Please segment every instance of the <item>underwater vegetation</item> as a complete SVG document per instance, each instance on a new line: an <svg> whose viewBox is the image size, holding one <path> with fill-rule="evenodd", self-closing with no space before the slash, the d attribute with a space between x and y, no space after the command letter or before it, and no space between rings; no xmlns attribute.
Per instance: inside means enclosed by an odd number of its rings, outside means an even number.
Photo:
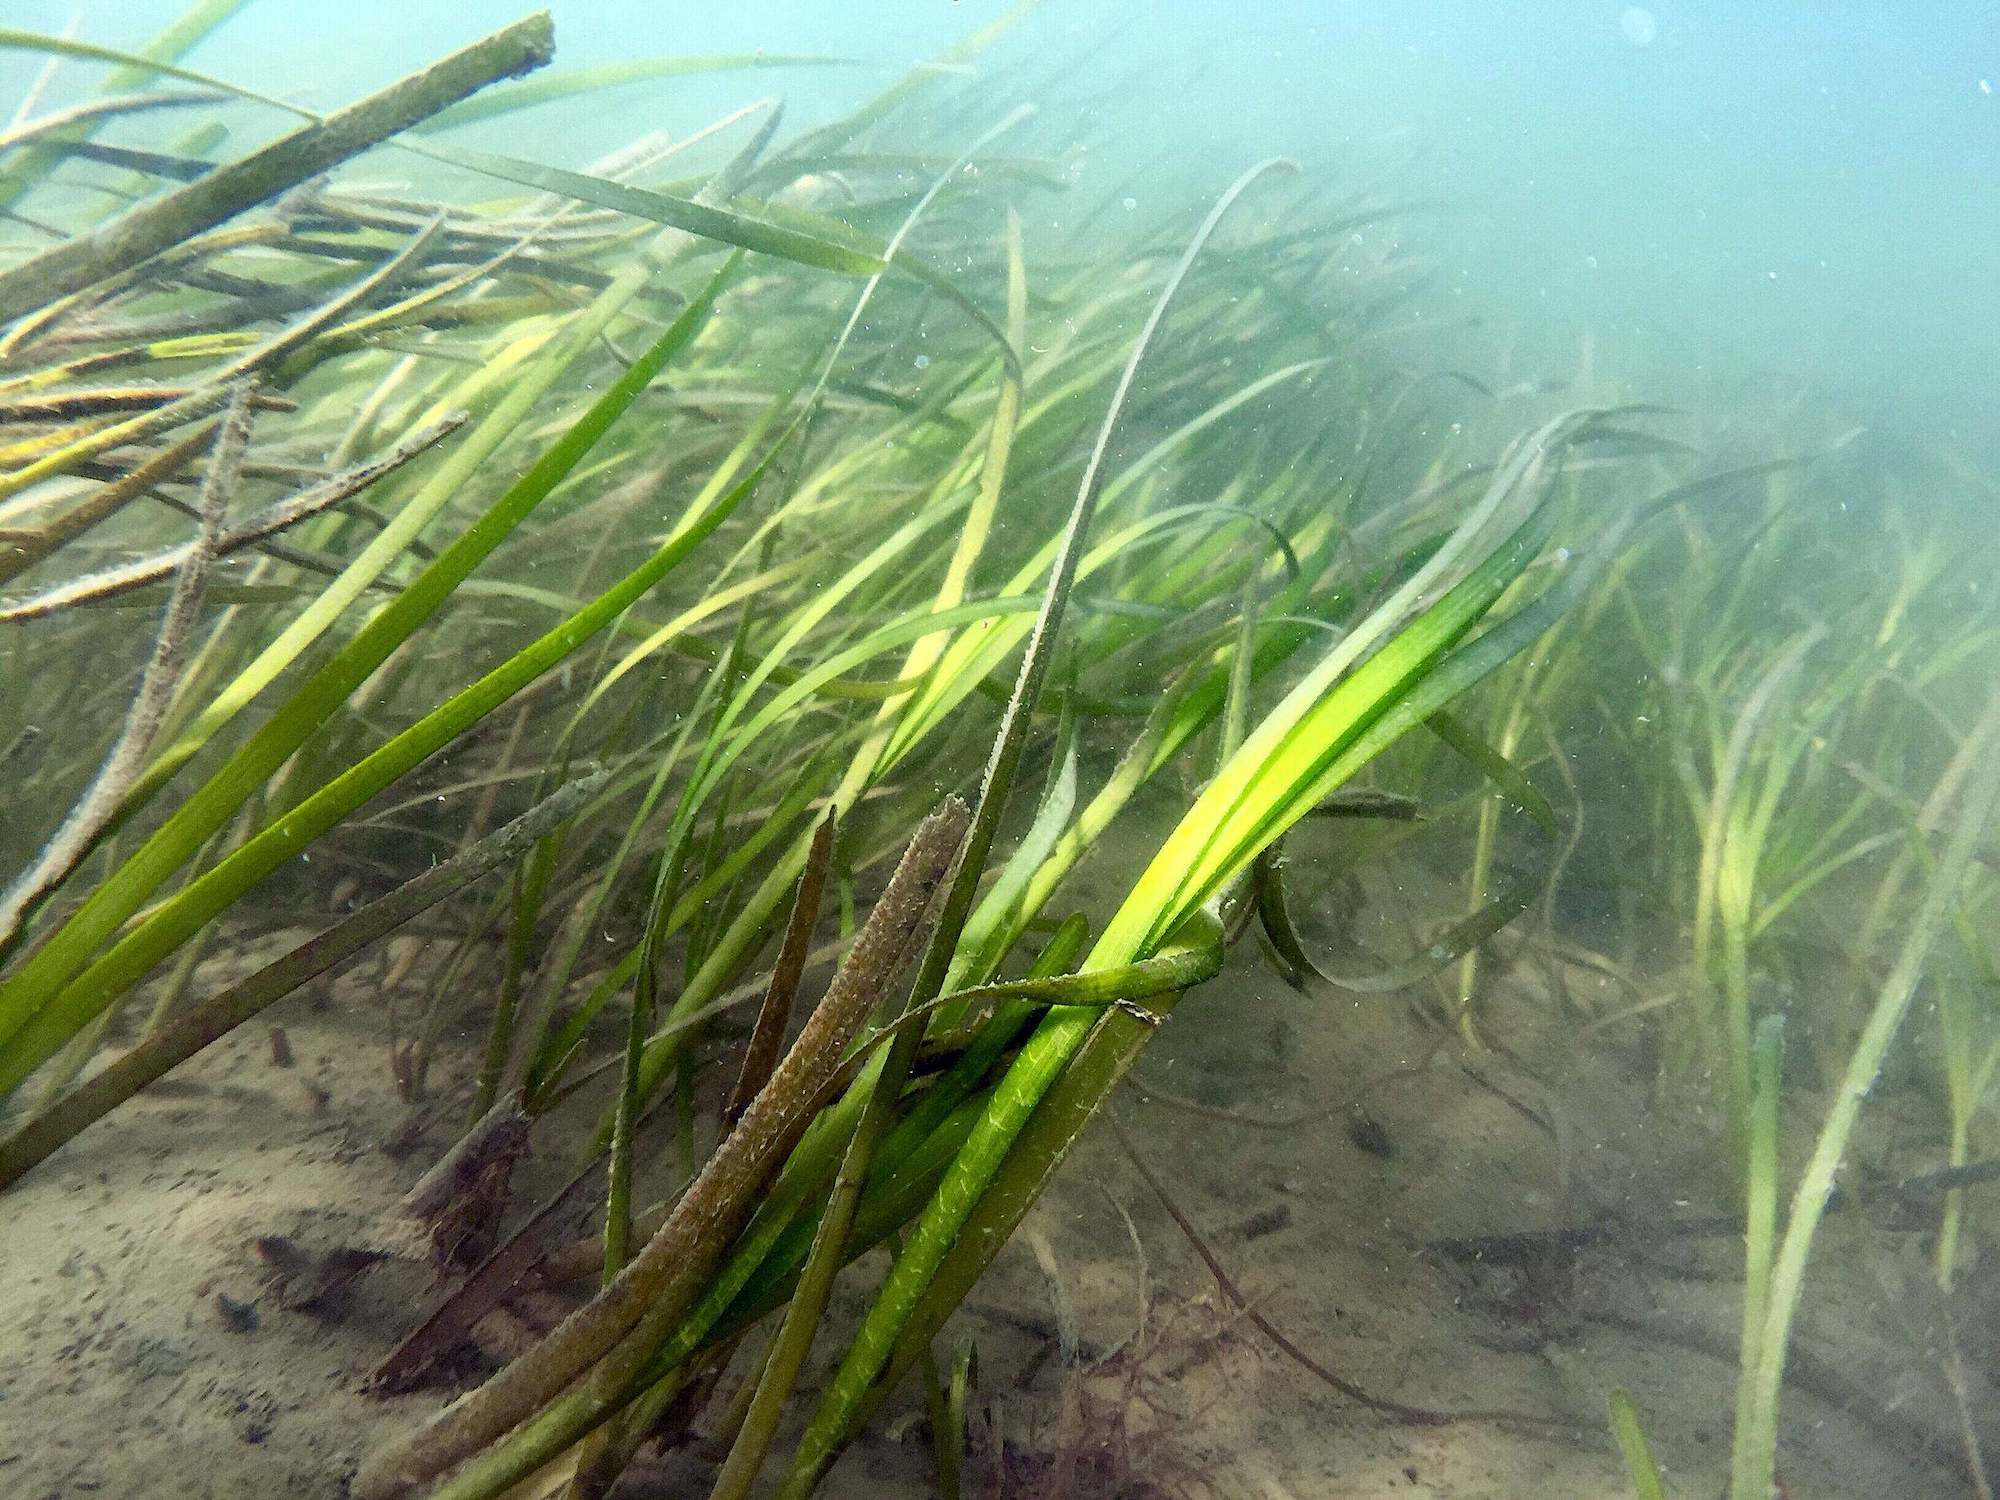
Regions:
<svg viewBox="0 0 2000 1500"><path fill-rule="evenodd" d="M181 65L241 0L204 0L143 55L0 28L0 44L103 79L90 103L22 110L0 137L0 870L0 1216L22 1211L36 1167L206 1048L415 927L441 939L415 1015L384 1003L379 1028L400 1095L456 1137L404 1200L443 1288L372 1375L377 1390L436 1394L428 1419L371 1436L355 1496L606 1495L651 1444L714 1440L713 1497L807 1496L906 1383L924 1389L942 1494L959 1495L973 1444L974 1360L933 1346L1123 1078L1180 1007L1229 1006L1224 963L1253 952L1311 1005L1407 1006L1443 1049L1506 1056L1494 971L1531 966L1578 1045L1630 1051L1654 1109L1710 1120L1712 1215L1640 1214L1436 1242L1441 1258L1570 1257L1621 1234L1737 1237L1742 1313L1729 1476L1732 1500L1771 1495L1795 1322L1825 1216L1892 1208L1916 1221L1947 1299L1978 1244L1974 1187L1992 1178L1999 623L1986 551L1908 499L1918 484L1803 423L1736 431L1617 394L1531 412L1461 370L1409 367L1396 340L1415 276L1378 203L1273 160L1115 240L1105 203L1072 205L1059 238L1029 227L1030 205L1075 190L1033 71L968 72L1012 15L843 118L798 129L769 98L575 171L457 144L455 130L639 79L837 62L761 55L552 72L553 26L535 15L324 117ZM1360 864L1441 846L1453 904L1398 913L1411 946L1388 955L1299 917L1330 876L1294 850L1307 836ZM526 1287L590 1285L514 1356L467 1376L472 1329ZM1876 1154L1863 1114L1884 1075L1926 1101L1942 1149L1915 1167ZM1641 1495L1665 1494L1640 1401L1614 1391L1607 1425ZM1537 1418L1387 1402L1321 1372L1384 1421ZM523 1203L514 1178L530 1146L572 1174L554 1197ZM1240 1295L1204 1247L1226 1298L1291 1359L1314 1357ZM1989 1494L1970 1396L1957 1467ZM202 965L252 941L260 959L207 984ZM168 132L149 146L111 144L122 124Z"/></svg>

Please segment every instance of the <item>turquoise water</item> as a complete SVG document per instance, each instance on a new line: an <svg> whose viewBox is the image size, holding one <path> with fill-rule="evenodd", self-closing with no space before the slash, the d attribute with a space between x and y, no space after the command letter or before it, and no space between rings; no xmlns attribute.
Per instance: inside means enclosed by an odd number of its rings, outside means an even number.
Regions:
<svg viewBox="0 0 2000 1500"><path fill-rule="evenodd" d="M1088 134L1095 150L1078 188L1143 167L1134 198L1173 202L1265 155L1288 155L1342 187L1371 183L1427 207L1407 224L1438 269L1430 315L1479 314L1492 341L1557 370L1589 339L1599 364L1668 390L1747 377L1804 382L1863 423L1894 416L1991 454L1990 383L2000 340L2000 195L2000 39L1988 4L1942 0L1897 7L1714 0L1639 8L1610 3L1302 3L1292 0L1228 7L1178 0L1130 6L1055 2L1007 40L993 59L1081 65L1043 106L1040 140L1058 145ZM489 141L574 166L648 128L691 129L755 91L783 94L801 120L858 99L1002 10L997 3L885 0L842 6L754 1L712 7L624 0L556 0L560 66L662 55L764 51L836 54L854 65L640 87L489 134ZM522 13L515 2L261 0L202 48L190 62L324 108L359 94ZM178 0L75 6L60 0L14 0L10 23L59 31L74 13L88 39L136 45L179 11ZM33 67L0 59L0 87L13 93Z"/></svg>
<svg viewBox="0 0 2000 1500"><path fill-rule="evenodd" d="M304 925L366 908L571 769L570 754L682 796L680 731L902 617L963 529L966 639L1029 611L1128 342L1215 197L1253 163L1280 157L1201 259L1109 425L1118 559L1087 581L1060 638L999 855L1055 843L1169 696L1248 642L1306 642L1254 681L1232 676L1243 714L1275 719L1441 551L1463 571L1524 516L1543 518L1539 469L1508 466L1560 410L1614 408L1550 440L1546 543L1425 649L1456 666L1526 616L1461 703L1457 738L1431 710L1258 876L1294 905L1163 1026L1114 1105L1218 1253L1143 1185L1100 1127L951 1326L978 1330L979 1452L994 1495L1626 1494L1605 1398L1629 1388L1667 1453L1677 1500L1717 1495L1728 1471L1743 1238L1732 1008L1785 1028L1780 1181L1789 1192L1837 1102L1870 1094L1841 1179L1925 1178L1924 1196L1840 1218L1821 1242L1779 1469L1868 1500L1910 1475L1982 1494L1977 1433L2000 1387L1996 1244L1983 1223L1937 1224L1942 1163L2000 1163L2000 842L1957 850L1963 903L1923 905L1931 871L1993 760L1991 539L2000 447L2000 34L1991 3L1048 3L837 165L772 190L772 223L844 211L883 239L939 164L1032 104L982 156L1028 160L943 196L914 242L962 293L888 275L873 286L754 256L671 368L410 648L295 715L240 824L174 856L248 864L231 839L277 825L675 533L674 510L775 420L847 325L838 380L708 552L742 546L716 574L658 576L213 913L160 993L161 1020ZM668 803L544 844L573 945L494 879L0 1187L0 1264L31 1287L0 1318L0 1491L342 1495L364 1436L413 1421L435 1392L386 1408L358 1390L470 1253L424 1264L397 1207L525 1013L624 1059L622 956L639 954ZM786 146L1007 12L996 0L555 0L558 71L676 56L790 59L636 84L474 125L451 139L571 169L765 97L786 103ZM696 861L715 885L662 970L677 1006L816 812L820 738L866 762L819 935L851 935L903 824L948 789L971 791L1014 648L970 668L890 777L863 731L908 640L868 648L744 750L742 780L701 786ZM118 601L116 567L188 536L184 514L139 508L0 576L0 745L32 816L0 806L0 846L25 862L98 764L151 649L159 600ZM561 352L554 398L514 408L493 461L438 499L137 822L79 855L40 921L0 933L0 1003L47 931L552 441L705 283L701 254ZM546 309L627 284L563 239L256 417L259 495L432 413L418 390L477 404L484 425ZM316 110L334 110L513 20L522 0L254 0L184 60ZM175 316L217 299L257 329L312 304L258 248L164 297L117 283L0 349L0 376L97 345L61 377L178 379ZM228 563L184 722L379 532L316 517L309 549ZM1237 743L1233 722L1176 746L1058 890L1101 923ZM0 546L41 545L40 518L126 473L144 448L8 488L69 411L8 386ZM346 233L415 230L443 167L388 148L341 167ZM132 179L117 159L64 161L24 199L3 261L89 221ZM5 0L0 24L140 47L185 0ZM829 1499L932 1493L913 1398L871 1427ZM91 98L96 74L0 49L0 102L39 95L30 114ZM1652 513L1630 571L1590 569L1646 500L1723 469L1729 482ZM542 1200L592 1123L543 1130L511 1206ZM64 1045L47 1098L138 1034L135 1010ZM1925 931L1893 1047L1864 1043L1907 932ZM174 895L159 860L118 890L102 948ZM1022 348L984 343L1010 319L1001 226L1024 218ZM1492 1236L1572 1230L1589 1254L1460 1253ZM220 162L283 128L272 112L230 102ZM117 119L99 144L170 146L186 115ZM627 1495L707 1492L685 1450ZM557 742L547 706L618 709ZM1107 1474L1095 1487L1076 1431L1103 1422ZM660 171L704 174L748 131ZM452 1349L498 1365L518 1328ZM119 1443L102 1443L86 1403L117 1403ZM483 329L474 304L503 290L518 311ZM1592 578L1548 634L1536 611ZM1243 1331L1268 1306L1295 1343Z"/></svg>

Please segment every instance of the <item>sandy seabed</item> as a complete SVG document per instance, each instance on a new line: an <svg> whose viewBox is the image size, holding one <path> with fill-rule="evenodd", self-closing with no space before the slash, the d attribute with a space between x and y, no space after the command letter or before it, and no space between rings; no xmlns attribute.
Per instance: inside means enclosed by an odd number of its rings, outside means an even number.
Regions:
<svg viewBox="0 0 2000 1500"><path fill-rule="evenodd" d="M1705 1123L1647 1107L1647 1074L1613 1048L1570 1049L1541 972L1519 963L1495 982L1492 1027L1517 1059L1570 1058L1547 1068L1440 1044L1399 1001L1304 1000L1267 975L1245 943L1224 975L1183 1004L1116 1099L1119 1120L1236 1288L1317 1372L1281 1350L1230 1300L1108 1128L1097 1124L938 1344L941 1355L971 1338L980 1358L967 1495L1104 1497L1615 1496L1631 1492L1604 1425L1605 1395L1623 1386L1640 1406L1677 1497L1717 1496L1726 1470L1737 1312L1733 1241L1635 1236L1535 1272L1457 1265L1422 1248L1431 1237L1548 1226L1614 1211L1648 1222L1703 1208L1715 1158ZM381 975L421 960L406 938L217 1045L47 1161L0 1200L0 1494L30 1500L76 1495L337 1499L364 1450L438 1406L441 1389L381 1400L359 1387L442 1288L434 1269L408 1251L396 1201L451 1140L462 1101L407 1102L392 1079ZM1829 1222L1804 1320L1802 1386L1788 1396L1781 1465L1795 1497L1969 1494L1917 1233L1849 1217ZM826 1484L829 1498L924 1496L937 1486L919 1392L900 1394ZM271 1264L272 1236L318 1265L345 1251L385 1253L317 1302ZM705 1494L712 1464L692 1446L637 1467L621 1496ZM1470 1418L1432 1426L1368 1410L1327 1383L1328 1374L1384 1400L1445 1412L1504 1407L1552 1425ZM535 1202L567 1165L559 1124L517 1176L515 1204ZM1992 1411L1993 1342L1963 1335L1974 1411ZM453 1034L432 1063L433 1079L470 1076L476 1041ZM287 940L277 933L203 966L213 984ZM840 1306L858 1309L864 1285L851 1271ZM275 1058L271 1026L283 1027L290 1063ZM1604 983L1576 970L1575 991Z"/></svg>

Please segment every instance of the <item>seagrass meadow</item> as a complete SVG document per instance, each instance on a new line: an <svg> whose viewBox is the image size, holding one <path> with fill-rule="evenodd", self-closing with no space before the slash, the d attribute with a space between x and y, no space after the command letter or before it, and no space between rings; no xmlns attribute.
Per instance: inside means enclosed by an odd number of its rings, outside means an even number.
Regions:
<svg viewBox="0 0 2000 1500"><path fill-rule="evenodd" d="M1976 431L1858 411L1838 382L1652 359L1630 329L1552 341L1532 305L1473 312L1410 153L1331 165L1314 138L1166 170L1110 39L1051 29L1062 3L981 9L921 61L872 41L565 61L567 10L440 32L414 72L305 105L239 32L279 0L201 0L136 42L94 24L1 27L0 476L0 1490L13 1495L583 1497L1847 1496L1991 1494L2000 1329L1990 1185L2000 1177L2000 606L1991 478ZM1651 48L1659 19L1614 7L1608 34Z"/></svg>

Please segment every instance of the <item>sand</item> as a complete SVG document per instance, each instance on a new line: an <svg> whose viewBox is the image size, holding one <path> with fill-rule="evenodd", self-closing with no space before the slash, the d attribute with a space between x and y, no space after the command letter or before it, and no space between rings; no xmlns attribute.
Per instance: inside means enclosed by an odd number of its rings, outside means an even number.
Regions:
<svg viewBox="0 0 2000 1500"><path fill-rule="evenodd" d="M1710 1206L1714 1152L1709 1121L1649 1102L1650 1075L1610 1037L1581 1053L1539 967L1521 960L1498 972L1488 1023L1511 1053L1471 1054L1413 1019L1405 1000L1304 999L1277 982L1245 943L1223 976L1182 1005L1116 1104L1131 1139L1248 1302L1320 1369L1385 1400L1444 1411L1504 1407L1542 1422L1475 1419L1426 1426L1363 1409L1249 1323L1100 1122L938 1345L941 1354L973 1339L980 1359L968 1493L1034 1496L1615 1496L1631 1492L1603 1422L1606 1392L1630 1390L1681 1498L1720 1495L1727 1461L1736 1310L1731 1241L1640 1235L1541 1276L1456 1265L1422 1249L1431 1237L1545 1226L1612 1208L1651 1221ZM460 1099L404 1100L391 1074L383 961L374 959L269 1013L286 1034L292 1065L275 1062L269 1024L246 1027L71 1144L0 1199L0 1493L29 1500L76 1495L337 1499L363 1450L436 1407L441 1391L379 1400L359 1384L438 1290L437 1273L411 1252L395 1204L464 1119ZM1941 1303L1925 1277L1923 1234L1850 1215L1830 1224L1802 1328L1816 1389L1789 1396L1781 1464L1794 1497L1967 1494L1953 1407L1940 1374ZM936 1492L920 1395L905 1391L835 1471L824 1494L884 1500ZM713 1467L689 1451L648 1462L619 1493L701 1495ZM541 1134L516 1186L519 1204L557 1179L585 1114ZM382 1256L322 1301L304 1307L324 1256L357 1249ZM1992 1409L1993 1339L1962 1331L1976 1411ZM476 1039L448 1026L430 1076L469 1077ZM270 952L280 934L241 943L203 968L204 984ZM257 1244L282 1235L311 1265L285 1283ZM402 937L388 957L411 971L404 1012L416 1003L427 951ZM862 1282L850 1271L839 1305L858 1308ZM1570 985L1587 1000L1600 977L1575 969ZM1247 1123L1305 1116L1286 1130Z"/></svg>

